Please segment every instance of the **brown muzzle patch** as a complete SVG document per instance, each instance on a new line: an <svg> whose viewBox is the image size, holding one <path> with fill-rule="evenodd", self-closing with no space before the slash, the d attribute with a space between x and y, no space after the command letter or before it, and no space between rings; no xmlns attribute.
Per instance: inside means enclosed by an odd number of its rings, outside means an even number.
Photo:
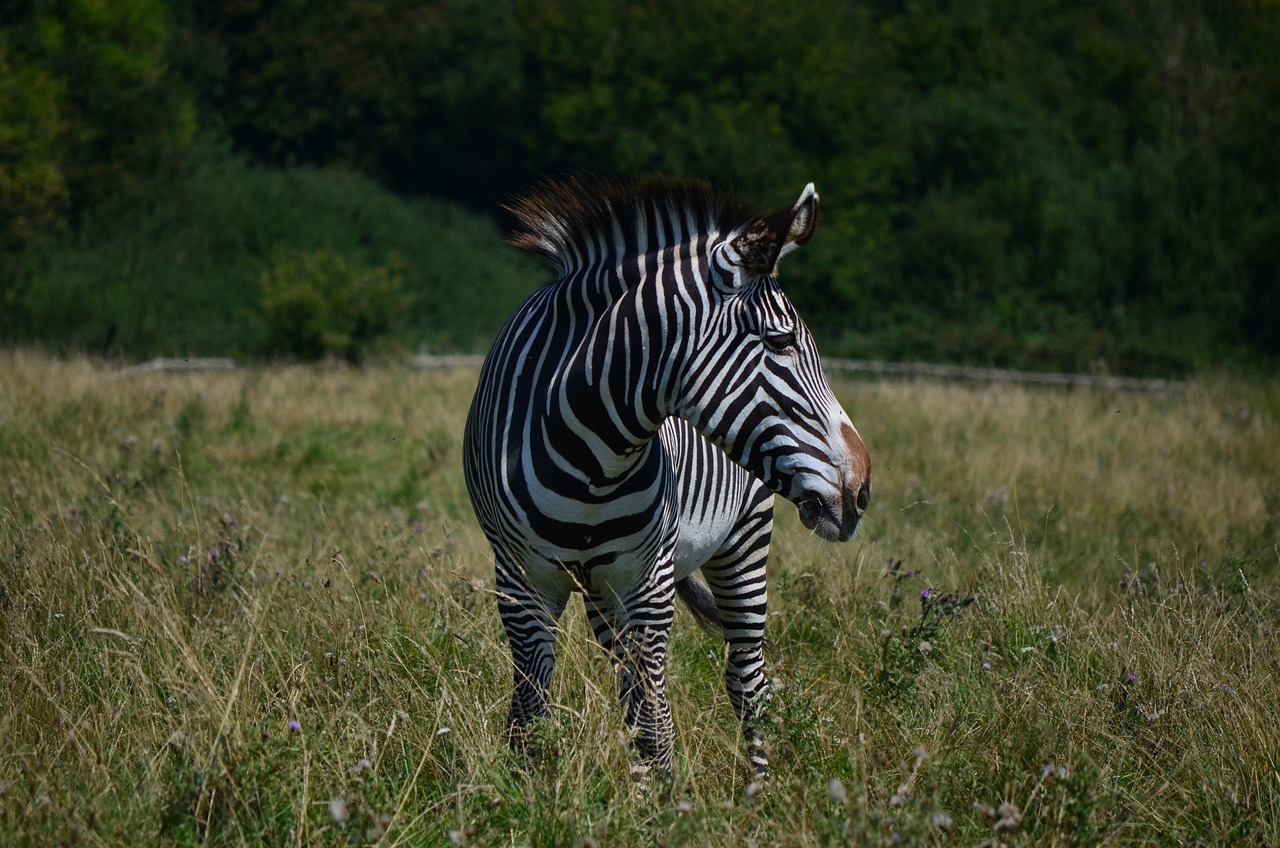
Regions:
<svg viewBox="0 0 1280 848"><path fill-rule="evenodd" d="M871 462L868 451L857 432L848 424L841 424L841 435L845 441L850 463L845 481L846 515L853 508L859 518L866 509L869 502L871 483Z"/></svg>

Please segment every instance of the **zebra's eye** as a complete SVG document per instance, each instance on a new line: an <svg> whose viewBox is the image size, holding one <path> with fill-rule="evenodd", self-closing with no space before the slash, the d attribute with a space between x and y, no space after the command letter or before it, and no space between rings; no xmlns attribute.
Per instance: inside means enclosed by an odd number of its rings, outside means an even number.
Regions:
<svg viewBox="0 0 1280 848"><path fill-rule="evenodd" d="M764 344L774 353L785 353L795 348L796 338L794 331L782 331L772 332L766 331L763 337Z"/></svg>

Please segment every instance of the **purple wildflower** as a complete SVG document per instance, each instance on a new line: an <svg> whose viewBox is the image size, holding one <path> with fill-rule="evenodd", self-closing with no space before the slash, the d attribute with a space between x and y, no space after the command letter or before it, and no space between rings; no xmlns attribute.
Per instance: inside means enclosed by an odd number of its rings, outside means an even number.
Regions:
<svg viewBox="0 0 1280 848"><path fill-rule="evenodd" d="M983 662L981 668L985 671L990 671L992 667L989 662Z"/></svg>
<svg viewBox="0 0 1280 848"><path fill-rule="evenodd" d="M922 589L920 594L921 598L925 598L930 597L932 591L928 588Z"/></svg>
<svg viewBox="0 0 1280 848"><path fill-rule="evenodd" d="M287 727L290 732L295 733L300 733L301 729L301 726L299 721L295 719L291 719L288 723Z"/></svg>

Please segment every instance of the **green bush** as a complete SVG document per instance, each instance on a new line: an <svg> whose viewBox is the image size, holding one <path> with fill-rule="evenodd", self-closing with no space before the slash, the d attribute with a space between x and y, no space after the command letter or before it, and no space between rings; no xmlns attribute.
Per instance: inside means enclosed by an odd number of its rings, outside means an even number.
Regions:
<svg viewBox="0 0 1280 848"><path fill-rule="evenodd" d="M384 343L413 298L406 292L404 262L395 260L386 265L364 270L350 264L337 252L326 250L279 250L262 276L260 310L268 351L312 359L333 354L355 363L365 358L371 348Z"/></svg>
<svg viewBox="0 0 1280 848"><path fill-rule="evenodd" d="M12 259L12 280L3 292L0 340L43 343L60 350L102 350L106 345L130 358L191 355L251 357L275 348L259 315L264 271L292 256L308 253L336 257L357 275L390 263L410 299L391 331L397 344L448 350L482 350L537 280L538 266L505 245L491 220L444 201L406 201L355 174L339 170L254 168L206 141L197 149L183 177L161 188L121 193L88 212L78 228L44 240Z"/></svg>

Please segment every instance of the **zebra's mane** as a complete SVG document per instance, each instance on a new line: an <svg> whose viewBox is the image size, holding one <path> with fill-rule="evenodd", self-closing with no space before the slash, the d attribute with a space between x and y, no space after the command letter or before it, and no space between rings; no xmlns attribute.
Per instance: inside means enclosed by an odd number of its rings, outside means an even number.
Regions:
<svg viewBox="0 0 1280 848"><path fill-rule="evenodd" d="M515 246L547 258L563 276L582 268L622 259L638 252L666 246L673 242L672 233L682 233L685 241L693 234L725 233L753 222L767 213L735 192L717 192L704 180L653 177L626 181L573 178L543 181L531 194L507 207L518 222L510 240Z"/></svg>

